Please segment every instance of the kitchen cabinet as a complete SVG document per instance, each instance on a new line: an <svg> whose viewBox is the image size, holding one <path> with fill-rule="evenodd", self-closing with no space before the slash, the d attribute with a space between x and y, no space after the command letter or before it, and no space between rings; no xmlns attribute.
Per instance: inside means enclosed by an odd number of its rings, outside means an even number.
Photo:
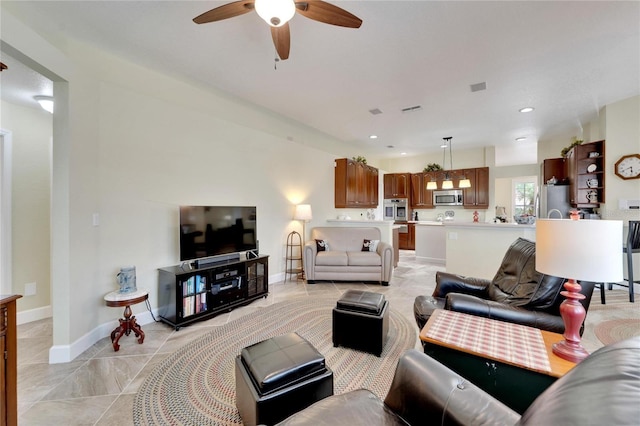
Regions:
<svg viewBox="0 0 640 426"><path fill-rule="evenodd" d="M457 178L462 179L464 177L470 180L472 187L463 189L464 200L463 201L463 207L473 209L487 209L489 206L489 167L480 167L482 168L466 169L459 171Z"/></svg>
<svg viewBox="0 0 640 426"><path fill-rule="evenodd" d="M395 198L409 198L410 184L410 173L394 173L390 174L384 174L384 199Z"/></svg>
<svg viewBox="0 0 640 426"><path fill-rule="evenodd" d="M435 173L431 172L427 172L423 173L410 174L411 182L411 194L410 199L412 208L434 208L432 190L426 189L427 183L436 178Z"/></svg>
<svg viewBox="0 0 640 426"><path fill-rule="evenodd" d="M542 184L546 184L549 180L555 177L559 183L566 178L567 174L566 166L564 158L553 158L551 159L544 159L542 167Z"/></svg>
<svg viewBox="0 0 640 426"><path fill-rule="evenodd" d="M378 184L379 174L378 169L360 162L357 162L351 159L344 158L335 161L334 184L334 202L335 208L376 208L378 205Z"/></svg>
<svg viewBox="0 0 640 426"><path fill-rule="evenodd" d="M567 154L566 158L568 175L570 187L570 204L575 207L580 208L590 208L599 207L600 203L604 203L605 197L605 140L595 142L585 143L574 146Z"/></svg>
<svg viewBox="0 0 640 426"><path fill-rule="evenodd" d="M399 233L399 249L408 250L415 250L415 223L409 223L401 225L407 229L401 229Z"/></svg>

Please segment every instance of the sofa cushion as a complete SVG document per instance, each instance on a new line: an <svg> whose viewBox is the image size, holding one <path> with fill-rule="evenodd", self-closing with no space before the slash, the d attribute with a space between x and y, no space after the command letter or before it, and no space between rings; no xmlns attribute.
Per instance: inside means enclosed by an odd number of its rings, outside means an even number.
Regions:
<svg viewBox="0 0 640 426"><path fill-rule="evenodd" d="M317 227L312 229L311 236L312 239L320 239L328 242L332 251L361 251L364 239L377 240L381 240L381 234L379 229L374 227Z"/></svg>
<svg viewBox="0 0 640 426"><path fill-rule="evenodd" d="M347 252L348 262L348 266L381 266L381 259L380 255L376 252L365 252L362 251L358 252Z"/></svg>
<svg viewBox="0 0 640 426"><path fill-rule="evenodd" d="M317 251L319 252L324 251L330 251L328 243L324 240L319 239L315 239Z"/></svg>
<svg viewBox="0 0 640 426"><path fill-rule="evenodd" d="M377 247L379 243L379 240L364 239L363 242L362 251L366 251L375 252L377 251Z"/></svg>
<svg viewBox="0 0 640 426"><path fill-rule="evenodd" d="M349 265L349 260L346 252L340 251L322 251L317 253L316 260L316 265L323 266L345 266Z"/></svg>

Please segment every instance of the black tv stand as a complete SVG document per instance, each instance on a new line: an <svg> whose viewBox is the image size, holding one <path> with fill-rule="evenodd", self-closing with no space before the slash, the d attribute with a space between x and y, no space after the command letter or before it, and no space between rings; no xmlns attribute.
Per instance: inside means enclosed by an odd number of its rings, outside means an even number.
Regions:
<svg viewBox="0 0 640 426"><path fill-rule="evenodd" d="M223 260L219 258L210 258L205 267L199 262L192 268L186 269L181 265L168 267L159 269L159 319L177 329L181 327L197 321L208 319L223 312L231 311L236 307L245 305L258 298L268 296L268 256L263 255L252 259L240 259L240 256Z"/></svg>

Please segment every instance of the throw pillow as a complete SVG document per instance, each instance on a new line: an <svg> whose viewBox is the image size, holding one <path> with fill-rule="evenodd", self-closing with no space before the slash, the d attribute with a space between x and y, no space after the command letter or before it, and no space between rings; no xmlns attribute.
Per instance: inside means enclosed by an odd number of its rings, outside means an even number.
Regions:
<svg viewBox="0 0 640 426"><path fill-rule="evenodd" d="M373 252L377 251L377 247L379 243L379 240L374 240L364 239L363 244L362 251L368 251Z"/></svg>
<svg viewBox="0 0 640 426"><path fill-rule="evenodd" d="M327 242L323 240L317 239L315 240L317 249L318 252L323 251L329 251L329 246Z"/></svg>

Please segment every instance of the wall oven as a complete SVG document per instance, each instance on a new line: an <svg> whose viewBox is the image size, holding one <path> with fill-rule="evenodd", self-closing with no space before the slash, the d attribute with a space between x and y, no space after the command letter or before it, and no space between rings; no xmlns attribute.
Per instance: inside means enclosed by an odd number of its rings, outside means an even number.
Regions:
<svg viewBox="0 0 640 426"><path fill-rule="evenodd" d="M402 222L407 221L408 209L408 201L405 197L405 199L385 199L383 205L384 216L383 219L385 220L402 221Z"/></svg>
<svg viewBox="0 0 640 426"><path fill-rule="evenodd" d="M433 191L433 204L436 206L450 206L463 205L463 190L441 190L439 191Z"/></svg>

